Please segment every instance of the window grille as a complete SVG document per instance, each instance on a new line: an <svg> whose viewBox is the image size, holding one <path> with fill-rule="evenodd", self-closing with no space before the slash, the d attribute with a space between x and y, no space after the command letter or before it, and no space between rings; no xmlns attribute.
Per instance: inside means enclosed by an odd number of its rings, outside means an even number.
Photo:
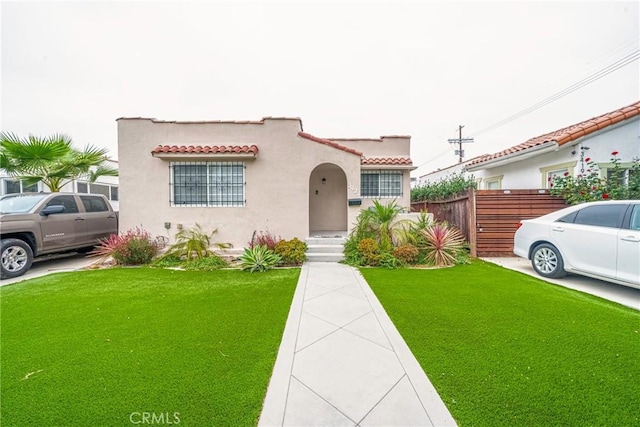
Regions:
<svg viewBox="0 0 640 427"><path fill-rule="evenodd" d="M364 170L361 174L361 197L402 197L402 171L384 170Z"/></svg>
<svg viewBox="0 0 640 427"><path fill-rule="evenodd" d="M244 197L244 162L176 162L170 164L171 178L171 206L212 207L233 207L244 206L245 202Z"/></svg>

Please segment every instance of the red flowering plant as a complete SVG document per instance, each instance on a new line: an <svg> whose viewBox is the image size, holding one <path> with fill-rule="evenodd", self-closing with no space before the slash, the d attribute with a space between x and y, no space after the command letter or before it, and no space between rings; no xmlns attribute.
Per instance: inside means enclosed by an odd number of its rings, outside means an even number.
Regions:
<svg viewBox="0 0 640 427"><path fill-rule="evenodd" d="M587 165L586 174L581 174L574 177L566 173L562 176L554 176L550 178L550 194L563 197L568 204L573 205L584 202L604 200L640 199L640 159L634 159L626 177L625 169L620 165L619 151L613 151L610 158L612 166L608 177L602 177L597 163L589 158L583 159Z"/></svg>

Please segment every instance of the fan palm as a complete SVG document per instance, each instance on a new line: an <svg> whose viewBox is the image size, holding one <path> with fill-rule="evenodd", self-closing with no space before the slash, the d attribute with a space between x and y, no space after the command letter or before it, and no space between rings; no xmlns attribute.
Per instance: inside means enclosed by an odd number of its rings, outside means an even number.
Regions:
<svg viewBox="0 0 640 427"><path fill-rule="evenodd" d="M57 134L46 137L36 137L31 135L25 138L21 138L12 133L0 132L0 167L12 176L22 181L27 185L31 185L41 182L47 186L51 192L59 192L64 185L76 179L84 179L91 183L101 176L118 176L118 170L105 165L108 150L90 146L81 151L73 148L71 138L65 135Z"/></svg>

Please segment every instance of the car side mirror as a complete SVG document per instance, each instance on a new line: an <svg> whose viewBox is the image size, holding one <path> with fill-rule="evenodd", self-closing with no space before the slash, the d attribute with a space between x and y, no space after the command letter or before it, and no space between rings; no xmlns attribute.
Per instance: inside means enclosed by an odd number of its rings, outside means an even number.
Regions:
<svg viewBox="0 0 640 427"><path fill-rule="evenodd" d="M65 207L62 205L52 205L46 207L40 211L40 215L43 216L47 216L53 214L57 214L66 212L65 211Z"/></svg>

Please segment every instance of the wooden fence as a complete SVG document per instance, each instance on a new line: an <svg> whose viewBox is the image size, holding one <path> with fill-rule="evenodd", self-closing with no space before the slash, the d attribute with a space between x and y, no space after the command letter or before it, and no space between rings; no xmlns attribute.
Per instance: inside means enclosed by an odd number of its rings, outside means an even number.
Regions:
<svg viewBox="0 0 640 427"><path fill-rule="evenodd" d="M434 214L435 219L441 221L445 220L459 227L471 245L471 255L480 257L497 256L513 256L513 236L520 220L534 218L563 208L567 206L562 198L549 195L548 190L481 190L470 192L454 199L436 202L412 202L412 211L426 210Z"/></svg>
<svg viewBox="0 0 640 427"><path fill-rule="evenodd" d="M472 257L476 257L476 228L474 227L475 219L475 200L473 188L466 193L453 198L437 201L411 202L411 212L426 211L433 214L436 221L445 221L458 227L469 243Z"/></svg>

